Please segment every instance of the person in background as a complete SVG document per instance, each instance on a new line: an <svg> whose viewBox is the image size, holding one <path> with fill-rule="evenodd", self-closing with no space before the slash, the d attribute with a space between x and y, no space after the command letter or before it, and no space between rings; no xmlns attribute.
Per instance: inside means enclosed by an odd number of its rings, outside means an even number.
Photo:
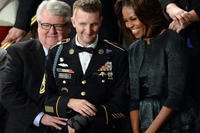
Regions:
<svg viewBox="0 0 200 133"><path fill-rule="evenodd" d="M124 49L109 41L105 41L100 39L98 34L100 29L103 17L102 16L102 3L98 0L76 0L73 6L73 15L71 19L73 27L76 29L76 36L71 40L65 43L64 42L50 50L46 71L46 85L45 92L41 96L43 107L46 113L69 119L67 123L73 128L75 132L82 133L116 133L125 132L121 127L125 124L124 121L127 116L128 100L127 90L128 72L128 60L127 53Z"/></svg>
<svg viewBox="0 0 200 133"><path fill-rule="evenodd" d="M7 42L18 42L23 39L23 37L27 34L30 29L30 25L32 16L34 16L37 8L38 6L42 1L43 0L36 0L38 1L32 0L18 0L18 9L16 13L16 16L14 24L9 31L4 33L5 38L1 38L2 40L0 41L1 45ZM12 17L11 19L13 19Z"/></svg>
<svg viewBox="0 0 200 133"><path fill-rule="evenodd" d="M160 0L161 3L165 12L169 19L170 24L169 28L174 30L180 34L183 38L186 43L187 50L189 54L189 66L190 76L189 83L189 87L193 92L193 96L196 100L199 114L197 123L198 127L197 131L195 132L200 132L200 99L199 95L200 93L199 89L200 87L199 83L200 67L199 58L200 60L200 40L199 36L200 32L200 4L199 0Z"/></svg>
<svg viewBox="0 0 200 133"><path fill-rule="evenodd" d="M50 126L61 130L61 127L66 125L66 119L58 117L51 116L43 113L40 108L39 101L39 89L42 93L44 86L44 77L46 57L48 53L48 49L54 46L57 42L61 41L66 38L69 33L70 29L70 25L71 9L69 5L64 2L54 0L50 1L43 1L39 6L37 10L36 16L38 24L38 39L21 42L14 44L7 49L8 54L10 58L9 59L7 64L1 72L0 96L2 105L4 106L9 113L8 121L6 125L5 133L39 133L48 132L50 129L46 126Z"/></svg>
<svg viewBox="0 0 200 133"><path fill-rule="evenodd" d="M0 3L0 34L1 32L0 37L0 43L2 42L8 33L9 29L14 25L16 18L18 7L18 5L19 1L17 0L1 0Z"/></svg>
<svg viewBox="0 0 200 133"><path fill-rule="evenodd" d="M194 133L194 126L196 114L194 106L194 101L191 96L190 90L186 89L187 69L187 57L185 51L184 42L180 36L174 31L168 29L168 23L164 15L159 0L125 0L123 1L118 1L118 6L121 6L121 13L125 26L132 34L137 39L129 46L129 71L131 96L130 101L130 113L132 129L134 133L174 133L172 132L181 133Z"/></svg>

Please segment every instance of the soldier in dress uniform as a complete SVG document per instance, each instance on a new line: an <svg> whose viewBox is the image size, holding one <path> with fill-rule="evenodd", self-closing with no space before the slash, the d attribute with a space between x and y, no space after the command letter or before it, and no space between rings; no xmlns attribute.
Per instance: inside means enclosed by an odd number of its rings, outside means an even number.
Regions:
<svg viewBox="0 0 200 133"><path fill-rule="evenodd" d="M101 2L98 0L77 0L73 6L73 15L71 19L73 25L77 33L73 39L65 39L52 49L50 51L46 69L46 87L40 90L40 94L42 98L42 101L45 112L56 116L68 118L67 122L77 133L119 133L121 132L126 133L119 127L123 126L128 110L128 99L126 91L128 78L128 62L127 53L124 49L113 43L107 40L101 40L98 35L102 20L101 7ZM63 127L63 132L68 132L64 129Z"/></svg>

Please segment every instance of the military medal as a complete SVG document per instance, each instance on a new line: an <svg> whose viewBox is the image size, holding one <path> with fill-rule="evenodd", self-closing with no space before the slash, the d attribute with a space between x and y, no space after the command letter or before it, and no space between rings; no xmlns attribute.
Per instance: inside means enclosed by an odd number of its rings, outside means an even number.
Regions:
<svg viewBox="0 0 200 133"><path fill-rule="evenodd" d="M107 71L112 71L112 62L107 61L105 64L106 70Z"/></svg>
<svg viewBox="0 0 200 133"><path fill-rule="evenodd" d="M64 63L59 63L58 66L64 67L68 67L68 64Z"/></svg>
<svg viewBox="0 0 200 133"><path fill-rule="evenodd" d="M62 57L60 57L59 60L60 62L64 62L64 58Z"/></svg>
<svg viewBox="0 0 200 133"><path fill-rule="evenodd" d="M113 73L112 72L108 72L107 75L109 80L113 80Z"/></svg>
<svg viewBox="0 0 200 133"><path fill-rule="evenodd" d="M102 72L98 75L103 77L107 74L105 72Z"/></svg>

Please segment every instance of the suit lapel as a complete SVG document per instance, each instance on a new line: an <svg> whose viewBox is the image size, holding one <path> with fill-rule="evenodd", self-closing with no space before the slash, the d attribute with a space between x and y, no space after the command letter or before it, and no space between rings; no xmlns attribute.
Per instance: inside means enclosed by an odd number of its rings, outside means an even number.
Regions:
<svg viewBox="0 0 200 133"><path fill-rule="evenodd" d="M33 67L32 68L33 73L36 74L40 74L37 76L42 77L41 75L43 75L45 70L45 55L42 45L39 41L36 41L36 43L32 45L30 52L29 50L29 55L31 60L30 60Z"/></svg>

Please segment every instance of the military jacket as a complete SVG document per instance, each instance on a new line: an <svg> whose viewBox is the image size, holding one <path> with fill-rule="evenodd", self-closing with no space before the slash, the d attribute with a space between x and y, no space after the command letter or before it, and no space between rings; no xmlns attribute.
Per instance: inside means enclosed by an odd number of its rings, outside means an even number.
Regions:
<svg viewBox="0 0 200 133"><path fill-rule="evenodd" d="M97 107L97 113L96 118L93 124L98 126L89 126L85 131L86 132L103 132L112 131L115 127L118 120L125 118L127 111L128 103L128 99L126 91L128 78L128 61L127 52L122 48L106 40L104 41L99 40L96 47L93 52L93 54L88 67L84 75L83 74L75 42L75 38L73 40L64 42L50 50L49 55L46 71L46 85L44 89L40 90L40 94L43 100L44 108L45 112L61 117L65 117L69 118L76 113L67 107L67 103L70 98L86 99ZM106 127L112 127L110 129ZM98 127L99 130L95 128Z"/></svg>

